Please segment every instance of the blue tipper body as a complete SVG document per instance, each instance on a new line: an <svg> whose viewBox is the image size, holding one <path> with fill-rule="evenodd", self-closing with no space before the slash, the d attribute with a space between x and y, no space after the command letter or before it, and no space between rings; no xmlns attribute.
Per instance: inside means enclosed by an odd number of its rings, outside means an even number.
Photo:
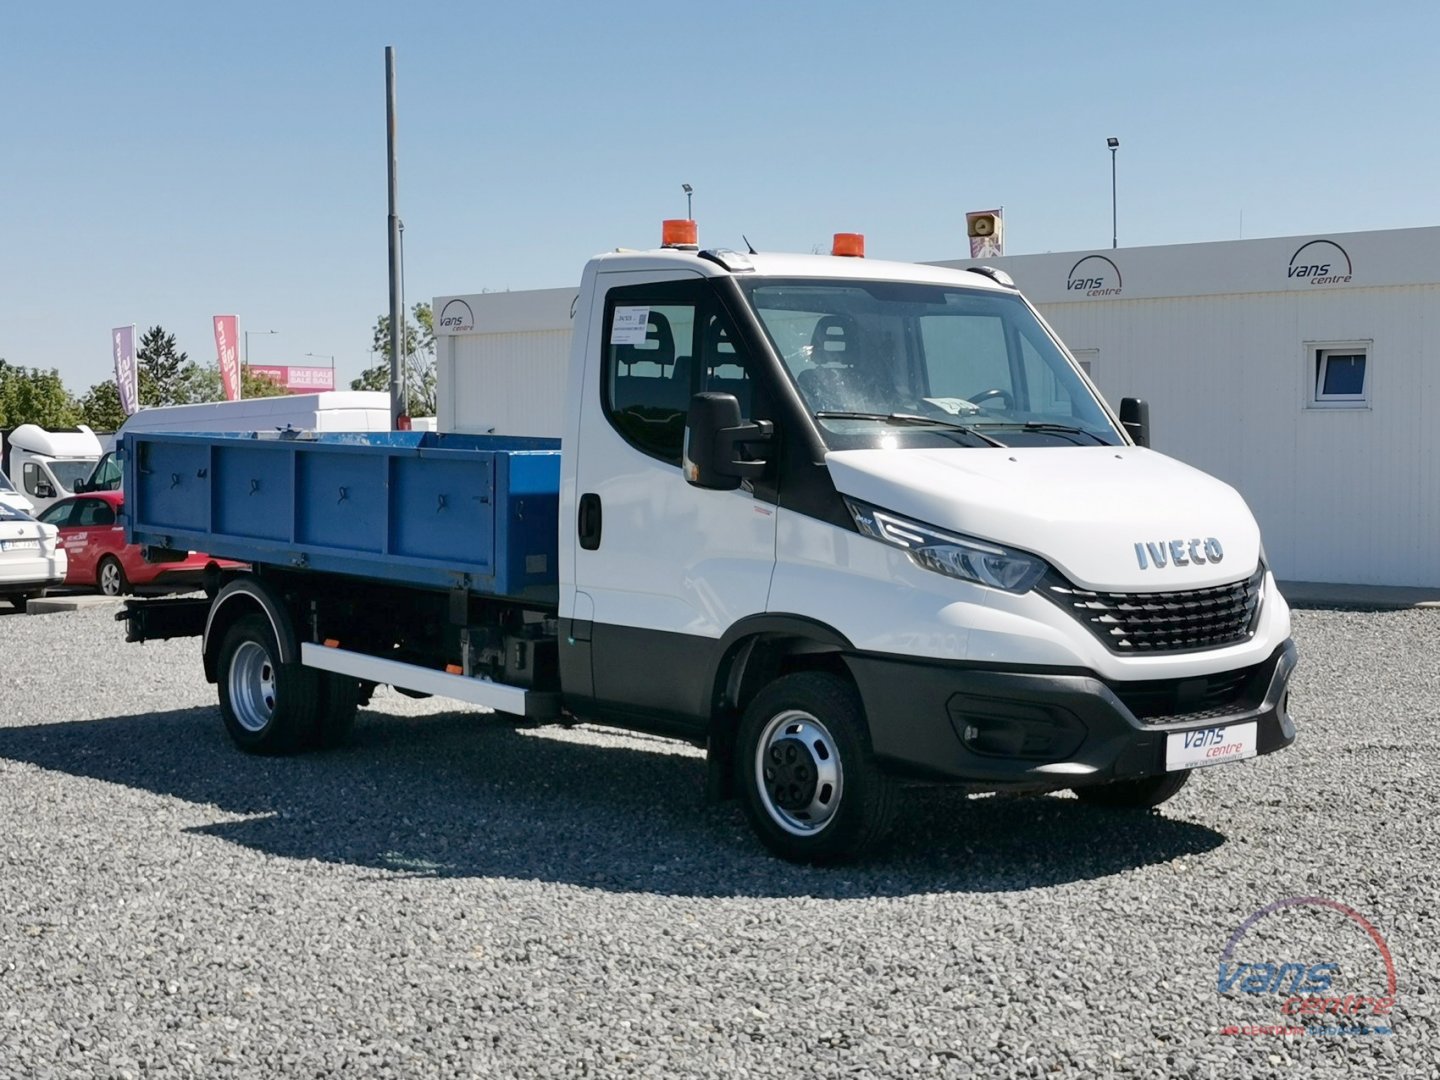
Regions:
<svg viewBox="0 0 1440 1080"><path fill-rule="evenodd" d="M129 542L164 548L201 551L220 558L442 589L464 588L477 593L552 603L557 599L557 523L561 457L559 440L412 432L303 434L295 439L266 433L208 434L140 433L123 436L126 531Z"/></svg>

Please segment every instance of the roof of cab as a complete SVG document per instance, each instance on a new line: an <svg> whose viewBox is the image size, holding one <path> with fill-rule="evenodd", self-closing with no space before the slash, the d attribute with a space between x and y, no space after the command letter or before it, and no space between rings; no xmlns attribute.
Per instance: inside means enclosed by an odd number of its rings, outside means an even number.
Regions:
<svg viewBox="0 0 1440 1080"><path fill-rule="evenodd" d="M754 270L734 271L694 250L657 249L646 251L616 251L594 256L590 265L596 273L687 269L704 276L799 278L828 278L838 280L874 280L901 281L1011 291L986 275L959 269L924 264L824 255L775 253L739 254Z"/></svg>

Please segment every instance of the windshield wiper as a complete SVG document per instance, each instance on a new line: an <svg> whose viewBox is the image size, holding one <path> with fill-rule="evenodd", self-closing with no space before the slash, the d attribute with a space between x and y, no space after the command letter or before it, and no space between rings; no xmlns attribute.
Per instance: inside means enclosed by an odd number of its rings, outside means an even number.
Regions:
<svg viewBox="0 0 1440 1080"><path fill-rule="evenodd" d="M1100 445L1108 446L1112 445L1099 435L1089 430L1069 425L1054 422L1026 421L1021 425L1023 430L1030 431L1051 432L1065 434L1075 434L1087 436Z"/></svg>
<svg viewBox="0 0 1440 1080"><path fill-rule="evenodd" d="M991 446L1003 448L1008 445L979 430L972 426L916 414L821 410L814 414L817 419L851 419L931 426L961 432L972 436Z"/></svg>

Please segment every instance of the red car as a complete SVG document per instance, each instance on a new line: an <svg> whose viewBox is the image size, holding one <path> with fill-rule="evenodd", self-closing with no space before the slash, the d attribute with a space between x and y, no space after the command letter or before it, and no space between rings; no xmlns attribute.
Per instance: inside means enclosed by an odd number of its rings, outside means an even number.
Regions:
<svg viewBox="0 0 1440 1080"><path fill-rule="evenodd" d="M138 588L157 591L184 590L199 588L206 567L213 564L223 568L245 566L232 561L213 559L205 554L192 552L184 561L151 564L143 558L141 545L126 544L124 526L116 522L124 505L124 494L119 491L100 491L63 498L39 515L39 520L58 527L60 541L68 555L68 569L63 583L67 586L95 586L105 595L118 596Z"/></svg>

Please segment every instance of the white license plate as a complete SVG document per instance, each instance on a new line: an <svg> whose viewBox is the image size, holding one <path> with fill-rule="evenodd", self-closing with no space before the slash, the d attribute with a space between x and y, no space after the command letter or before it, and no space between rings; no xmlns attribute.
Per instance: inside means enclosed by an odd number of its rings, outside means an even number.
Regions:
<svg viewBox="0 0 1440 1080"><path fill-rule="evenodd" d="M1248 759L1257 756L1258 722L1253 721L1229 726L1171 733L1166 738L1166 771L1189 769Z"/></svg>
<svg viewBox="0 0 1440 1080"><path fill-rule="evenodd" d="M28 540L18 540L0 541L0 551L31 550L40 550L40 541L35 539Z"/></svg>

